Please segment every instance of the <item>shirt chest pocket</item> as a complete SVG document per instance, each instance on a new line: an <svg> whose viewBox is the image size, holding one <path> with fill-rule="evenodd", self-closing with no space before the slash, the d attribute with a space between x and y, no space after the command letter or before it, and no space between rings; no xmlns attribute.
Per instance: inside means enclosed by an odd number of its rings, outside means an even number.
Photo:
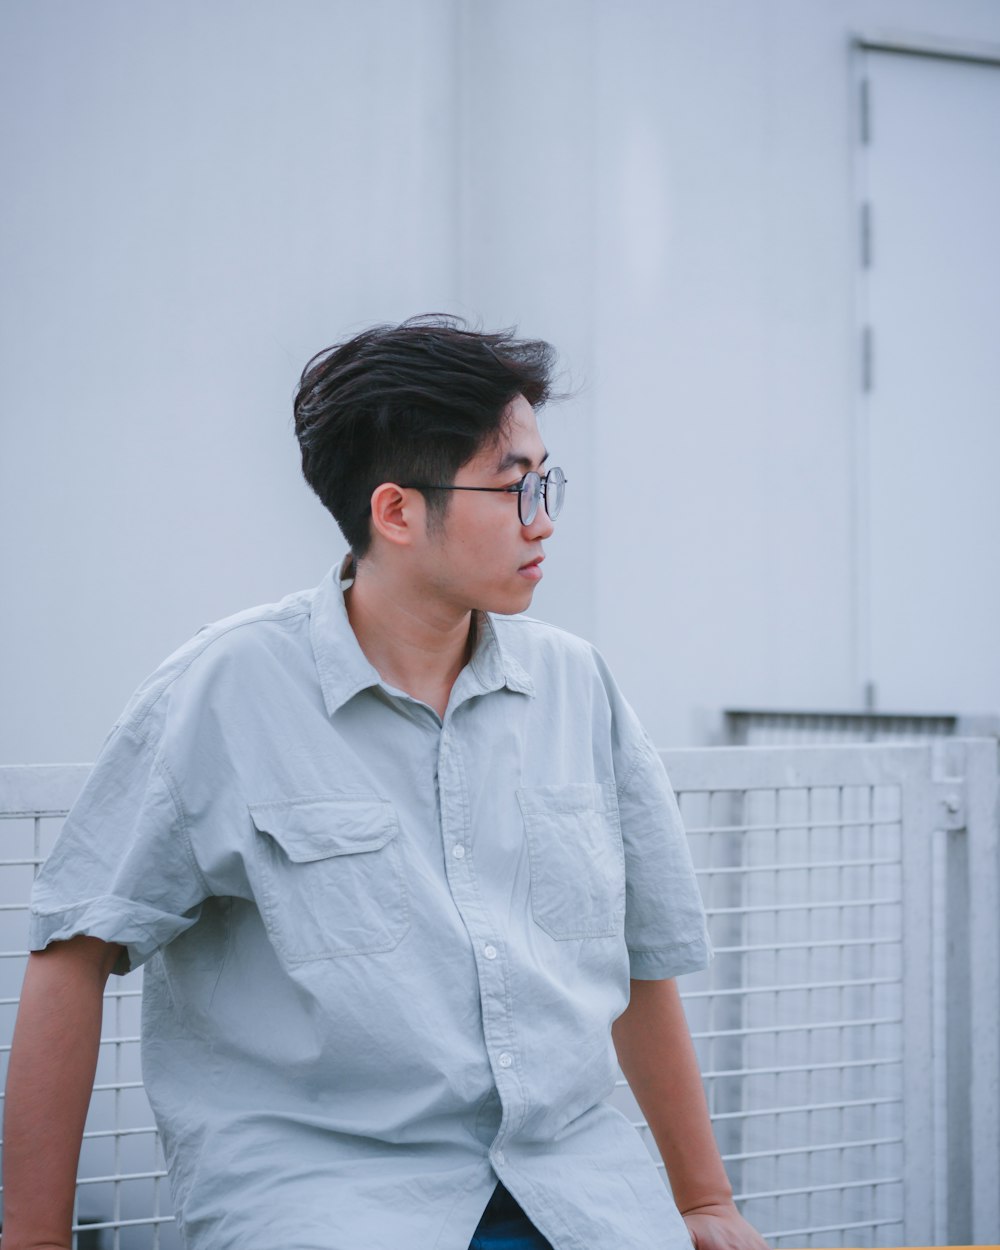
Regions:
<svg viewBox="0 0 1000 1250"><path fill-rule="evenodd" d="M255 854L259 877L258 906L274 947L282 957L292 962L390 951L399 943L409 926L408 896L398 843L398 823L395 808L387 801L369 797L334 797L290 799L249 805L255 832Z"/></svg>
<svg viewBox="0 0 1000 1250"><path fill-rule="evenodd" d="M534 921L552 937L561 940L621 935L623 931L625 908L625 881L624 856L614 784L572 783L519 789L516 793L521 810L529 854L531 905Z"/></svg>

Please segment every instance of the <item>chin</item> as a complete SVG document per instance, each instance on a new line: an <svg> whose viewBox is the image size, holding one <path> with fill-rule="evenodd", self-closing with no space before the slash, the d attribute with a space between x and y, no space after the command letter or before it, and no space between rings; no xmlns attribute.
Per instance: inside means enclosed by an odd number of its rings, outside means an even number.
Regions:
<svg viewBox="0 0 1000 1250"><path fill-rule="evenodd" d="M502 595L496 594L483 597L477 604L478 609L498 615L514 615L526 611L531 604L533 595L530 589L526 595L523 591L519 594Z"/></svg>
<svg viewBox="0 0 1000 1250"><path fill-rule="evenodd" d="M500 615L515 615L526 611L531 605L537 585L516 574L512 580L509 575L503 579L482 579L477 587L469 586L468 592L470 607Z"/></svg>

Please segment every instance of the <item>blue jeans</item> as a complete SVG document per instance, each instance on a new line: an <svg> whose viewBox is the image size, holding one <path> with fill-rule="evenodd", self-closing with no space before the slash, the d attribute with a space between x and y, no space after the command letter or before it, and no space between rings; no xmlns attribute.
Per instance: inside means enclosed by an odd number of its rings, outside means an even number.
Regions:
<svg viewBox="0 0 1000 1250"><path fill-rule="evenodd" d="M513 1197L502 1184L498 1183L470 1244L469 1250L552 1250L551 1243L538 1232Z"/></svg>

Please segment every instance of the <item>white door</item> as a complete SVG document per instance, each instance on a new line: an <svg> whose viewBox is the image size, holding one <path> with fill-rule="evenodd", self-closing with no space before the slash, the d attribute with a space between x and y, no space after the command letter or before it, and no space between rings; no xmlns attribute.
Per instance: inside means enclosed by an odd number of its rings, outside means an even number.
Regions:
<svg viewBox="0 0 1000 1250"><path fill-rule="evenodd" d="M871 51L864 52L868 83L868 139L862 156L870 208L870 255L862 279L870 331L870 363L864 417L868 456L867 491L867 607L862 619L877 707L887 711L1000 712L1000 65Z"/></svg>

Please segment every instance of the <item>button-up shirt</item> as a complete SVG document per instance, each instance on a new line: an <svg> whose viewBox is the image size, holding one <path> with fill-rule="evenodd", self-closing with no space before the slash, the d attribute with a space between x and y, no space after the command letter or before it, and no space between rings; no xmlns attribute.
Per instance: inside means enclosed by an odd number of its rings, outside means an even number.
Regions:
<svg viewBox="0 0 1000 1250"><path fill-rule="evenodd" d="M343 602L352 566L348 558L317 587L205 627L140 686L112 731L34 889L32 947L84 933L124 945L118 972L144 964L143 1075L165 1146L176 1212L187 1246L201 1250L465 1250L499 1176L555 1250L687 1250L689 1237L642 1139L608 1099L618 1074L610 1027L628 1004L630 978L663 979L705 966L710 956L704 915L675 798L655 749L593 646L538 619L478 613L475 650L454 684L444 715L383 680L359 647Z"/></svg>

